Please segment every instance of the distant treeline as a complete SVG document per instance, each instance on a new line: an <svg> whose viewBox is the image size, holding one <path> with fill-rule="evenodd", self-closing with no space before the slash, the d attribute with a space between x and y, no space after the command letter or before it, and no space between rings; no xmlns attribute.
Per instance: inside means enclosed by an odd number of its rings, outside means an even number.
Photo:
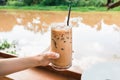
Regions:
<svg viewBox="0 0 120 80"><path fill-rule="evenodd" d="M0 0L1 5L3 1L3 4L11 6L30 6L34 5L47 6L64 6L69 4L70 0L4 0ZM98 7L105 6L105 5L107 2L107 0L71 0L72 1L72 5L76 7L77 6L83 6L81 7L88 6L93 6ZM113 0L113 2L119 1L117 0Z"/></svg>

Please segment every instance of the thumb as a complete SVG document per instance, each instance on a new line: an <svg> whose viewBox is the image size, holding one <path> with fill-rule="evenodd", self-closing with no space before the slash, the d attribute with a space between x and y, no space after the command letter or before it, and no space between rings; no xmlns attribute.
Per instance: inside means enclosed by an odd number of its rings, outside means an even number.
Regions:
<svg viewBox="0 0 120 80"><path fill-rule="evenodd" d="M53 52L48 52L46 55L47 58L50 59L56 59L60 57L61 56L57 53Z"/></svg>

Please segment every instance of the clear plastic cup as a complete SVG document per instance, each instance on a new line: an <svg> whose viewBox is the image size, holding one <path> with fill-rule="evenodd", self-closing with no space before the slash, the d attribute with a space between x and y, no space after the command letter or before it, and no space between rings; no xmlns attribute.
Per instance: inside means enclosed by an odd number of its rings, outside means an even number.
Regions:
<svg viewBox="0 0 120 80"><path fill-rule="evenodd" d="M56 24L52 26L51 31L51 50L54 52L56 52L60 54L60 58L58 59L52 60L52 66L55 70L62 71L63 71L69 68L70 66L71 68L72 62L72 27L64 25L60 25Z"/></svg>

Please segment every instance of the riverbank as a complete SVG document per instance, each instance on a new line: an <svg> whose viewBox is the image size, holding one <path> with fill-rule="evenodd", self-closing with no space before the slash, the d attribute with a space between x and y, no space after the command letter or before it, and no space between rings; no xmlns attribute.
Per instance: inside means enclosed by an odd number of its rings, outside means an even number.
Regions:
<svg viewBox="0 0 120 80"><path fill-rule="evenodd" d="M33 6L0 6L0 9L11 9L15 10L13 9L22 10L36 10L49 11L67 11L68 10L68 6L43 6L35 5ZM78 11L83 12L96 11L107 11L107 7L97 7L91 6L88 6L84 7L72 7L72 11ZM120 8L118 7L110 10L108 11L120 11Z"/></svg>

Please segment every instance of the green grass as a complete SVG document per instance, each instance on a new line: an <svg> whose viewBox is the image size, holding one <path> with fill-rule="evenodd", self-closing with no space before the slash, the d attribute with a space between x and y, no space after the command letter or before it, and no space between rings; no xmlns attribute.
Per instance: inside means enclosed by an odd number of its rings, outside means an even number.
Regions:
<svg viewBox="0 0 120 80"><path fill-rule="evenodd" d="M11 9L24 10L38 10L51 11L67 11L68 10L68 6L43 6L35 5L33 6L0 6L0 9ZM75 11L87 12L90 11L107 11L107 8L105 7L98 7L91 6L87 7L72 7L72 10ZM111 9L110 11L120 11L120 7L116 7L118 8Z"/></svg>

